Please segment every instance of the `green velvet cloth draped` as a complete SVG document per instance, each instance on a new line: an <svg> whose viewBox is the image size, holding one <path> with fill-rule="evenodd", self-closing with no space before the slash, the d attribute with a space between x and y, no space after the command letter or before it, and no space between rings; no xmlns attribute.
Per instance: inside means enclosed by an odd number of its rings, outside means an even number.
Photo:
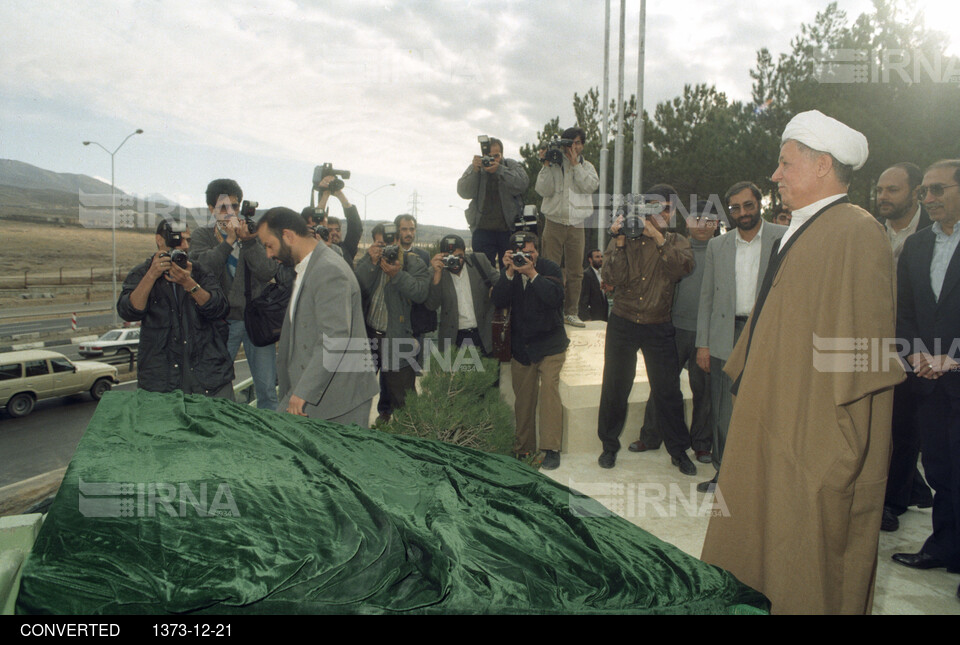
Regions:
<svg viewBox="0 0 960 645"><path fill-rule="evenodd" d="M108 393L101 402L83 438L24 569L17 609L21 613L98 614L149 613L745 613L766 611L767 600L721 569L705 564L609 512L598 503L550 480L515 460L437 442L411 439L264 411L218 399L138 391Z"/></svg>

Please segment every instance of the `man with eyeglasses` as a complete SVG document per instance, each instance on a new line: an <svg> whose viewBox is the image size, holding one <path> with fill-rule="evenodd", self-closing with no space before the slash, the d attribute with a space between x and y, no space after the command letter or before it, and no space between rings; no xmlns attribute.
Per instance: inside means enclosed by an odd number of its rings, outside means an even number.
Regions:
<svg viewBox="0 0 960 645"><path fill-rule="evenodd" d="M226 317L229 325L228 351L231 357L235 357L242 343L254 383L258 408L276 410L278 403L276 389L277 376L275 344L257 348L248 338L244 322L244 311L248 290L252 301L277 274L278 263L268 258L266 252L255 231L250 232L246 222L238 218L243 192L234 179L217 179L209 183L206 192L206 204L215 224L196 230L190 253L190 260L201 265L217 279L228 299L230 308Z"/></svg>
<svg viewBox="0 0 960 645"><path fill-rule="evenodd" d="M771 178L792 213L792 222L773 250L752 311L725 366L735 398L716 494L723 511L710 517L701 558L728 571L769 598L773 614L870 614L876 577L880 523L889 456L893 387L905 377L892 343L895 330L896 294L893 260L883 228L870 213L850 203L847 193L854 172L865 165L868 155L867 137L846 125L815 110L796 114L782 133L778 166Z"/></svg>
<svg viewBox="0 0 960 645"><path fill-rule="evenodd" d="M734 230L708 243L704 259L704 270L697 322L697 365L710 376L712 445L711 461L719 473L733 406L730 390L733 383L723 370L752 310L775 243L782 237L787 227L765 222L761 216L762 193L751 181L740 181L726 190L725 199ZM717 479L716 473L711 480L698 484L699 492L713 492Z"/></svg>
<svg viewBox="0 0 960 645"><path fill-rule="evenodd" d="M918 232L906 240L897 268L898 305L897 316L897 338L908 345L906 359L915 378L911 378L919 399L917 419L922 448L921 457L928 480L934 490L933 507L933 532L917 553L897 553L892 556L897 563L916 569L945 568L949 571L960 572L960 348L960 257L960 159L938 161L928 168L918 189L918 198L928 212L933 225Z"/></svg>

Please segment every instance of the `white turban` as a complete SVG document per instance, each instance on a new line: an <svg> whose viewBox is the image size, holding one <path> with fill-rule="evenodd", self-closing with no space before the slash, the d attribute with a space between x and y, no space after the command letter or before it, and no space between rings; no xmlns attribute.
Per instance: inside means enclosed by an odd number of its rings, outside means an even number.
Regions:
<svg viewBox="0 0 960 645"><path fill-rule="evenodd" d="M841 163L851 166L858 171L866 162L869 153L867 140L864 135L837 120L827 116L816 110L810 110L796 115L787 125L782 135L781 144L789 140L795 140L816 151L829 153Z"/></svg>

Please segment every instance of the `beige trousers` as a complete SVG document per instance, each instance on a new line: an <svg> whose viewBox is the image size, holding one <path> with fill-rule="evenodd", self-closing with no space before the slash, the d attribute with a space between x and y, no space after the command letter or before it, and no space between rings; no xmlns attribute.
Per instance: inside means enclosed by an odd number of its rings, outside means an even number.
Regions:
<svg viewBox="0 0 960 645"><path fill-rule="evenodd" d="M516 435L515 446L516 452L533 452L537 450L537 426L536 421L538 398L540 403L540 442L539 449L560 451L562 442L562 407L559 391L559 375L565 360L565 352L546 357L539 362L526 366L513 359L511 361L511 376L515 400Z"/></svg>

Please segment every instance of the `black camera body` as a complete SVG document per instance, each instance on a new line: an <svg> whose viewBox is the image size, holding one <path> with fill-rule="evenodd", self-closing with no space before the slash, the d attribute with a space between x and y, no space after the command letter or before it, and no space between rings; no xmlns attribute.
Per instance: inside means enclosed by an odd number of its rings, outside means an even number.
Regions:
<svg viewBox="0 0 960 645"><path fill-rule="evenodd" d="M315 167L313 178L314 189L320 192L326 190L332 193L343 189L345 185L343 179L349 179L352 173L348 170L334 169L331 163L326 163ZM325 189L319 185L322 180L329 176L335 176L336 178L330 182Z"/></svg>
<svg viewBox="0 0 960 645"><path fill-rule="evenodd" d="M400 252L400 248L397 242L397 230L395 224L384 224L383 241L385 245L382 252L381 257L387 260L388 263L392 264L397 262Z"/></svg>
<svg viewBox="0 0 960 645"><path fill-rule="evenodd" d="M651 216L658 215L663 211L663 206L658 203L641 203L633 205L625 216L620 233L628 239L637 239L641 237L646 226L646 217Z"/></svg>
<svg viewBox="0 0 960 645"><path fill-rule="evenodd" d="M573 145L573 140L556 137L546 142L546 151L543 159L553 165L561 165L565 154L564 148L568 148Z"/></svg>
<svg viewBox="0 0 960 645"><path fill-rule="evenodd" d="M329 241L330 232L328 228L321 224L317 224L313 229L316 236L320 239L325 242Z"/></svg>
<svg viewBox="0 0 960 645"><path fill-rule="evenodd" d="M255 220L257 207L259 207L259 203L255 201L244 200L241 205L239 216L246 224L249 233L252 234L256 233L257 225Z"/></svg>
<svg viewBox="0 0 960 645"><path fill-rule="evenodd" d="M484 167L491 167L497 160L491 155L491 143L490 138L486 135L479 135L478 139L481 149L481 162Z"/></svg>
<svg viewBox="0 0 960 645"><path fill-rule="evenodd" d="M186 252L178 248L174 248L169 252L164 252L160 253L160 257L169 257L172 263L185 270L187 269L188 257ZM165 271L165 275L169 275L169 271Z"/></svg>

